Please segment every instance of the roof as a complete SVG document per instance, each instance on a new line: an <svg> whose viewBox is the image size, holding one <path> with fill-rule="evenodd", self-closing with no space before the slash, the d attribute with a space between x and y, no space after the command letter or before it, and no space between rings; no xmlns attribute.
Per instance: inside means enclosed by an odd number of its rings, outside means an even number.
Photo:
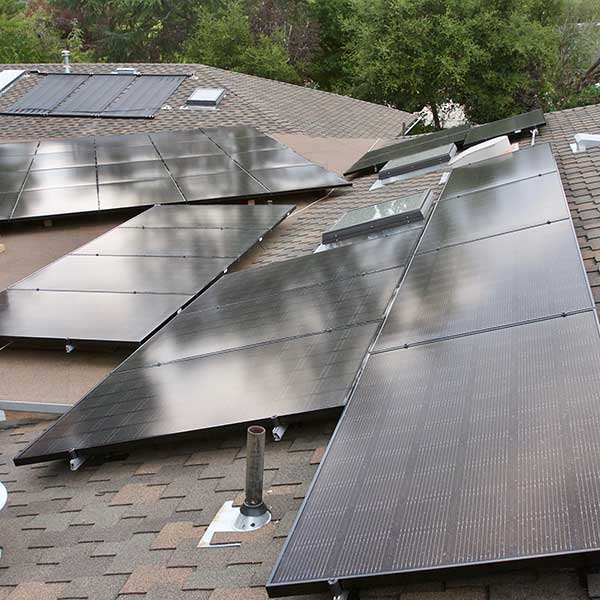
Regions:
<svg viewBox="0 0 600 600"><path fill-rule="evenodd" d="M75 137L74 130L78 136L230 125L252 125L266 133L304 133L312 136L366 138L378 137L395 138L417 118L414 114L327 92L196 64L131 64L143 74L186 73L190 75L169 98L166 106L152 119L104 119L57 117L2 116L0 120L0 135L8 139L24 137ZM182 110L185 101L198 86L225 88L225 96L217 110ZM26 77L22 77L0 97L0 111L5 110L39 81L42 75L31 73ZM74 73L109 73L121 65L75 63L70 70ZM63 72L63 64L38 64L34 65L0 65L0 69L15 68L44 72Z"/></svg>
<svg viewBox="0 0 600 600"><path fill-rule="evenodd" d="M201 534L226 499L240 501L244 483L244 435L222 434L183 443L148 445L104 463L88 464L73 474L63 462L14 468L11 457L46 426L46 422L6 425L0 430L1 476L9 491L9 505L0 512L0 599L171 599L250 600L267 598L264 585L336 423L320 420L290 427L281 443L267 443L265 485L267 502L272 506L274 523L256 532L220 537L220 542L241 541L241 547L196 549ZM576 132L600 133L600 105L548 114L538 140L552 142L596 303L600 302L600 149L574 155L568 146ZM368 193L375 176L354 180L352 189L338 190L320 198L299 198L297 211L264 240L238 268L309 254L319 244L321 234L348 210L432 187L438 192L439 173L431 173ZM122 353L68 354L33 351L22 352L0 351L0 398L73 402L123 358ZM445 581L428 581L417 586L362 591L361 598L416 600L582 599L589 597L577 573L566 568L543 571L521 571L505 575ZM374 118L371 134L366 124L353 132L347 123L311 123L309 114L294 114L294 125L284 122L281 106L269 108L269 114L248 104L234 108L237 117L272 134L307 158L341 173L379 138L391 139L384 122ZM38 225L9 230L2 241L8 248L0 257L0 285L5 285L126 219L120 214L85 221L56 221L51 229ZM16 136L74 137L88 133L132 131L131 127L189 128L188 118L205 118L202 113L163 111L151 122L52 118L0 117L0 140ZM210 85L239 84L231 103L252 92L258 107L258 87L285 89L297 103L296 91L275 83L198 66L198 71L216 78ZM23 125L14 129L15 118ZM323 595L303 598L331 598Z"/></svg>

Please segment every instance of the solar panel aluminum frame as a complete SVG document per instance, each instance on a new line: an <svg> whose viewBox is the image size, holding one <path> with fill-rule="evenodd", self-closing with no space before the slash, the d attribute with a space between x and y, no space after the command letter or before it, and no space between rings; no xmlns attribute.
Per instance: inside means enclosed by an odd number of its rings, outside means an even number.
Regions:
<svg viewBox="0 0 600 600"><path fill-rule="evenodd" d="M331 244L341 240L367 234L424 220L429 210L433 203L433 192L429 189L421 193L421 201L418 209L408 211L365 222L339 229L333 228L322 233L322 245Z"/></svg>
<svg viewBox="0 0 600 600"><path fill-rule="evenodd" d="M418 171L447 163L450 159L454 157L457 151L456 144L453 143L426 150L417 152L408 156L390 160L382 168L379 172L378 177L382 181L415 171Z"/></svg>

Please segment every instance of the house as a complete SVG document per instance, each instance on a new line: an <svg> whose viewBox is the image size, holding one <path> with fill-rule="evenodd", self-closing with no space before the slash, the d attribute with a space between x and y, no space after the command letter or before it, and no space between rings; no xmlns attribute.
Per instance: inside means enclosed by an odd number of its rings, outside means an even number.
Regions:
<svg viewBox="0 0 600 600"><path fill-rule="evenodd" d="M266 583L336 425L335 418L316 419L291 425L281 441L266 444L265 497L274 520L262 529L246 533L217 533L211 542L220 547L198 548L198 542L224 502L243 499L245 456L243 432L214 433L189 440L146 444L103 460L92 461L72 473L62 461L15 467L11 459L48 426L47 417L19 414L6 421L0 431L1 477L9 492L9 502L0 514L0 595L11 600L30 598L67 599L159 598L266 599ZM215 126L250 125L276 138L311 161L341 174L367 151L399 137L415 117L407 113L331 94L198 65L133 65L142 73L183 72L191 73L153 119L113 119L0 115L0 142L163 131ZM434 171L369 192L376 175L354 179L352 188L292 197L297 209L234 267L236 271L310 254L321 243L321 234L349 210L431 189L436 196L441 192L440 173ZM600 107L589 106L547 114L536 141L551 143L595 301L599 284L596 233L600 229L600 148L574 154L570 146L575 133L600 133ZM128 353L120 348L91 352L7 348L0 350L0 400L73 404L125 359ZM597 574L560 563L489 576L433 578L416 584L361 590L360 598L444 599L557 598L575 599L600 596ZM8 226L0 233L5 249L0 255L0 287L6 287L123 222L130 214L111 213ZM182 110L187 97L199 86L225 88L225 97L216 111ZM0 113L35 85L41 75L22 77L0 99ZM73 72L109 73L118 65L74 65ZM21 68L61 72L62 65L26 65ZM315 594L304 598L331 598L331 594Z"/></svg>

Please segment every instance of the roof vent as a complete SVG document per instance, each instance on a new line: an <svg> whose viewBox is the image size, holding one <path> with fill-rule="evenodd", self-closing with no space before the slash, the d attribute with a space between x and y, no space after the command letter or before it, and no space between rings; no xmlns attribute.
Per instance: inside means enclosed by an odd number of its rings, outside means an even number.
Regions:
<svg viewBox="0 0 600 600"><path fill-rule="evenodd" d="M65 73L69 73L71 72L70 63L70 51L65 49L61 51L61 54L63 58L64 71Z"/></svg>
<svg viewBox="0 0 600 600"><path fill-rule="evenodd" d="M508 136L501 136L481 143L471 147L457 155L449 161L449 167L453 169L493 158L510 153L519 148L518 145L512 145L509 140Z"/></svg>
<svg viewBox="0 0 600 600"><path fill-rule="evenodd" d="M222 88L197 88L189 97L186 101L186 108L216 108L222 100L225 94L225 90Z"/></svg>
<svg viewBox="0 0 600 600"><path fill-rule="evenodd" d="M118 75L139 75L141 74L136 68L132 67L119 67L117 68L111 72L111 74Z"/></svg>
<svg viewBox="0 0 600 600"><path fill-rule="evenodd" d="M575 139L575 143L570 145L573 152L576 153L584 152L592 148L600 146L600 135L594 134L582 133L578 133L574 135Z"/></svg>

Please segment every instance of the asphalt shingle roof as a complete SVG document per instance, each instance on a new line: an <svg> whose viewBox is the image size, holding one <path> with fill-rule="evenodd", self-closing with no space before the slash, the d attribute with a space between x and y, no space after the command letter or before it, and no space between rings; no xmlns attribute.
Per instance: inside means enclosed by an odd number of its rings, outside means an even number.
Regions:
<svg viewBox="0 0 600 600"><path fill-rule="evenodd" d="M220 535L217 542L241 541L240 547L197 549L199 538L225 500L240 500L244 482L244 434L219 435L178 444L149 445L103 463L88 464L73 474L63 462L14 468L11 457L45 427L45 422L0 428L0 475L9 490L9 503L0 513L0 599L159 599L265 600L264 585L335 425L330 421L319 421L291 427L281 443L267 443L265 483L267 503L272 507L274 523L250 534ZM200 66L142 66L141 71L192 68L200 79L184 83L172 104L177 107L196 85L223 85L230 91L221 114L165 109L152 121L0 117L0 140L18 137L55 137L198 126L210 124L251 124L268 133L284 133L288 144L301 139L305 156L310 159L310 137L392 138L400 133L404 114L327 94ZM596 303L600 303L600 149L574 156L568 146L576 132L600 133L600 105L549 114L538 139L552 142ZM438 192L439 172L369 192L373 177L355 180L352 189L338 190L315 201L300 201L298 211L280 226L240 267L290 258L311 252L319 244L321 232L332 225L346 210L433 187ZM428 582L412 586L364 590L360 598L416 600L585 599L588 595L579 574L565 567L545 570L525 570L503 575ZM9 92L13 99L34 82L33 76ZM314 154L322 156L322 141L315 140ZM0 98L0 108L12 101L10 95ZM102 65L98 70L109 71L114 65Z"/></svg>

